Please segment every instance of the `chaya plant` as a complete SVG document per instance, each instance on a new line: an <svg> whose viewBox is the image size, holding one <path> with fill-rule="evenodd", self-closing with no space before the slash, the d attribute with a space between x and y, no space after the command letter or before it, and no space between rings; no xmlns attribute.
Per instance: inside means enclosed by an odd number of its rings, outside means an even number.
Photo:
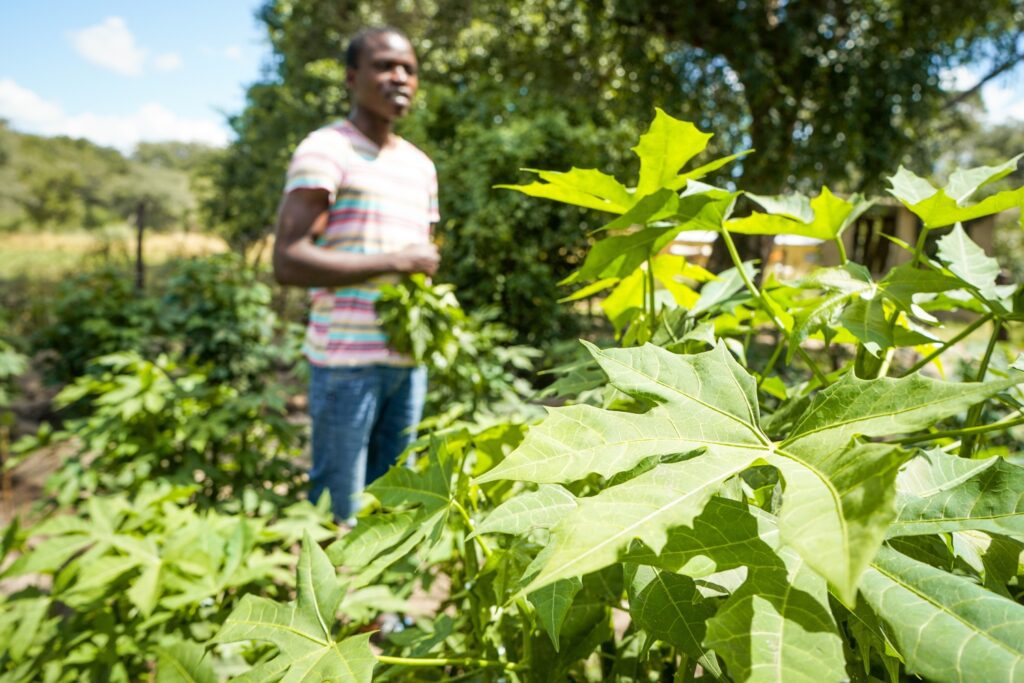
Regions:
<svg viewBox="0 0 1024 683"><path fill-rule="evenodd" d="M135 495L93 496L76 512L52 516L26 529L15 522L6 528L0 553L0 579L20 582L22 588L4 595L0 604L0 677L6 681L130 681L146 679L156 663L163 671L160 680L180 680L168 675L198 650L193 660L199 674L193 680L211 680L212 664L224 665L241 656L225 652L202 659L202 644L215 632L244 595L255 592L280 597L288 595L295 559L289 548L304 536L323 541L331 536L329 506L300 503L285 509L280 517L224 515L213 511L198 512L189 502L193 488L149 482Z"/></svg>
<svg viewBox="0 0 1024 683"><path fill-rule="evenodd" d="M293 500L290 496L301 484L300 470L293 461L302 439L298 429L287 421L283 395L277 386L265 382L259 387L243 383L243 389L214 380L203 370L163 355L150 362L131 351L93 359L94 373L82 376L62 390L54 402L61 408L84 406L84 415L68 420L59 432L44 431L42 439L26 439L18 445L22 459L36 456L40 443L69 439L76 447L46 484L59 504L68 506L95 493L136 490L156 476L184 484L197 484L197 498L205 504L240 505L248 512Z"/></svg>
<svg viewBox="0 0 1024 683"><path fill-rule="evenodd" d="M596 291L624 285L639 269L648 284L625 349L585 345L594 369L575 369L562 386L603 386L592 402L553 408L537 425L498 438L502 426L434 433L414 469L396 467L368 490L380 503L325 554L351 587L408 582L439 593L436 617L380 640L376 663L345 606L345 592L309 542L304 553L328 593L321 602L300 591L295 607L253 600L231 616L218 640L259 639L275 643L279 653L254 678L298 680L306 673L341 680L368 680L372 675L401 680L648 680L821 681L899 679L909 673L940 681L1019 680L1024 673L1024 607L1020 606L1024 528L1024 466L986 450L986 438L1024 423L1024 363L998 352L1001 329L1018 324L1024 304L1021 285L998 285L989 259L961 228L954 228L929 258L920 239L906 264L879 277L845 258L838 267L817 269L796 282L754 284L754 264L739 262L730 231L807 234L836 240L863 205L822 191L816 199L754 198L763 210L746 217L731 216L735 193L709 187L679 171L708 137L660 112L639 146L642 178L632 190L595 171L543 172L528 192L618 213L573 280ZM708 280L694 297L658 296L656 260L669 235L697 227L715 230L728 245L734 267ZM978 315L967 333L990 324L991 341L966 381L949 381L920 373L965 334L942 329L945 310ZM960 171L930 205L922 186L908 206L930 216L928 226L973 215L1010 200L967 202L973 190L1006 169ZM848 349L834 368L822 367L822 350ZM297 623L301 611L305 641L290 640L282 625ZM776 335L767 359L753 351L765 332ZM977 420L996 406L1003 416L993 424ZM778 361L800 357L800 367Z"/></svg>
<svg viewBox="0 0 1024 683"><path fill-rule="evenodd" d="M428 367L430 377L426 413L430 416L444 411L446 422L465 414L472 415L477 411L499 402L518 404L531 393L530 383L516 374L533 370L533 360L541 353L529 346L509 345L515 335L510 329L494 321L495 312L487 310L467 313L457 299L453 285L432 283L423 275L417 274L384 286L376 307L381 324L388 334L390 346Z"/></svg>

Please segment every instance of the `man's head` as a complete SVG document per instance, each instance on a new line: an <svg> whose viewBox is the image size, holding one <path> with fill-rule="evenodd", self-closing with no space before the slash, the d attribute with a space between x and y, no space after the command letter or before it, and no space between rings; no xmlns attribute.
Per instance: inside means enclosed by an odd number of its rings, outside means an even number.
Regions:
<svg viewBox="0 0 1024 683"><path fill-rule="evenodd" d="M355 107L390 121L403 115L407 112L418 87L418 63L409 40L401 31L388 27L363 29L351 39L346 52L347 84Z"/></svg>

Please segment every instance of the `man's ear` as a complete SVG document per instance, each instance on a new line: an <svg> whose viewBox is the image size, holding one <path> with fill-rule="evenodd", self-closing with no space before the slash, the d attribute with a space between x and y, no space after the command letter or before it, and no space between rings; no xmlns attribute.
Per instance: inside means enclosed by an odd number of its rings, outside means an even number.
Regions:
<svg viewBox="0 0 1024 683"><path fill-rule="evenodd" d="M346 70L346 86L351 89L354 85L356 77L356 67L348 67Z"/></svg>

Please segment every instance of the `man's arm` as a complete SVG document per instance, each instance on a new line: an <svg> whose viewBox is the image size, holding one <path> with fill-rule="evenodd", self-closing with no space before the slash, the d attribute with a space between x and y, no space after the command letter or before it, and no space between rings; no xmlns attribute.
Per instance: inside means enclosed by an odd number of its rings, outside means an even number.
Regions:
<svg viewBox="0 0 1024 683"><path fill-rule="evenodd" d="M280 284L308 287L339 287L362 283L378 275L389 273L407 274L421 272L432 276L436 271L439 260L437 249L433 244L414 245L393 253L377 254L348 253L321 248L314 244L313 237L325 228L329 214L329 195L324 189L297 189L287 194L279 210L273 256L274 277Z"/></svg>

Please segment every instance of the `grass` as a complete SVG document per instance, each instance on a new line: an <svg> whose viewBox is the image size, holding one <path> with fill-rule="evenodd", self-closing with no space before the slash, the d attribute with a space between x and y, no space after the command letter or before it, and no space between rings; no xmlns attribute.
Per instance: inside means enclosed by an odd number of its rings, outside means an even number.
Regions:
<svg viewBox="0 0 1024 683"><path fill-rule="evenodd" d="M135 235L133 229L126 225L105 227L94 231L42 232L13 232L0 234L0 279L13 279L25 277L33 279L52 280L92 265L111 261L125 263L133 263L135 255ZM174 258L205 255L227 251L227 245L218 237L207 234L180 231L176 232L150 232L144 236L144 258L147 265L155 265Z"/></svg>

